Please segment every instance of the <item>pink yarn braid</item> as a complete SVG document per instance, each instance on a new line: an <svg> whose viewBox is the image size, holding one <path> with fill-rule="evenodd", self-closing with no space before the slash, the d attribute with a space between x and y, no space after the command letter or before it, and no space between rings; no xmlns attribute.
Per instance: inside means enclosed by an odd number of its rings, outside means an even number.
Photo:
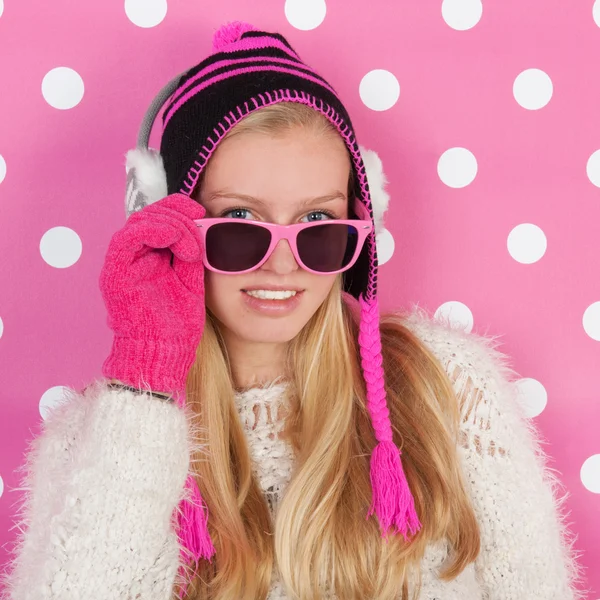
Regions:
<svg viewBox="0 0 600 600"><path fill-rule="evenodd" d="M375 512L382 528L382 534L387 542L388 530L393 524L408 542L408 529L414 534L422 527L416 513L414 502L401 462L401 452L393 442L392 430L386 398L379 326L379 305L376 297L368 301L360 296L361 317L359 335L359 342L367 393L367 405L378 442L372 453L370 465L370 473L372 489L372 503L367 515L367 519Z"/></svg>
<svg viewBox="0 0 600 600"><path fill-rule="evenodd" d="M207 527L208 510L201 495L196 482L192 475L188 475L185 484L185 489L191 497L189 501L186 494L179 505L180 511L177 516L179 530L178 535L181 548L180 555L184 564L181 565L179 571L184 581L180 591L179 598L183 598L192 579L192 575L185 569L184 563L197 563L202 557L210 561L215 552Z"/></svg>

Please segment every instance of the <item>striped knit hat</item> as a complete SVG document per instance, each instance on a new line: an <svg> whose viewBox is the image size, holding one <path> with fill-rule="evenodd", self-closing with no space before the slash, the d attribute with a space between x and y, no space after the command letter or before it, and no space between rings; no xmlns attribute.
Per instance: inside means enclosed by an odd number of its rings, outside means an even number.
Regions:
<svg viewBox="0 0 600 600"><path fill-rule="evenodd" d="M367 404L378 444L374 448L370 462L372 502L366 518L376 513L385 540L392 526L407 539L421 528L402 466L399 449L394 443L384 387L377 292L377 269L376 234L382 230L382 216L389 198L383 188L385 180L379 159L375 153L358 146L350 118L337 94L330 84L305 63L282 35L258 30L248 23L234 22L223 26L213 35L213 53L197 65L175 78L162 89L147 112L139 134L137 148L127 153L128 181L126 199L126 216L171 193L192 194L203 170L222 137L249 113L279 102L297 102L311 107L325 116L337 128L351 154L356 200L367 208L374 224L357 263L344 274L344 290L358 301L360 308L359 344L367 394ZM207 528L208 510L191 475L186 482L186 498L182 501L178 515L182 550L186 559L211 559L215 552ZM147 148L153 122L164 104L160 153Z"/></svg>

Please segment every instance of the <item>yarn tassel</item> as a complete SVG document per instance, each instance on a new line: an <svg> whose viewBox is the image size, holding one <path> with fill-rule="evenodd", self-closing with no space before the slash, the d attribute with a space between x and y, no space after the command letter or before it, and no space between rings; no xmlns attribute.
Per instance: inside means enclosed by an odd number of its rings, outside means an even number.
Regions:
<svg viewBox="0 0 600 600"><path fill-rule="evenodd" d="M383 531L383 537L387 540L389 528L393 525L404 537L408 541L409 535L416 533L421 527L414 505L414 499L410 490L401 462L400 451L392 441L382 441L376 445L373 451L370 464L370 475L372 490L372 501L367 518L375 512Z"/></svg>
<svg viewBox="0 0 600 600"><path fill-rule="evenodd" d="M362 294L359 299L360 310L359 343L367 395L367 405L378 442L373 451L370 462L370 475L372 491L372 502L367 515L367 519L375 512L379 521L384 539L387 541L388 531L394 525L408 542L409 531L414 535L421 527L414 505L414 499L411 492L402 466L400 450L394 443L386 396L381 345L378 299L374 297L368 300Z"/></svg>
<svg viewBox="0 0 600 600"><path fill-rule="evenodd" d="M207 527L208 511L193 475L188 475L185 484L185 489L191 493L191 501L185 496L180 503L180 510L178 514L179 540L181 548L181 556L184 563L190 564L204 558L210 561L215 552ZM182 564L180 568L180 573L185 580L179 598L183 598L192 579Z"/></svg>

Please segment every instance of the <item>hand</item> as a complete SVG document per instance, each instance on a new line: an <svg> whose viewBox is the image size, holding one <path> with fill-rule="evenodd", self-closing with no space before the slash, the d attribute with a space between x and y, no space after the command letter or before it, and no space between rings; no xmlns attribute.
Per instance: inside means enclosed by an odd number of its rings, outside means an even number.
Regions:
<svg viewBox="0 0 600 600"><path fill-rule="evenodd" d="M114 333L112 349L102 368L103 375L140 389L176 391L184 398L187 375L194 361L205 323L203 246L197 227L193 220L205 217L205 208L184 194L171 194L131 215L121 229L114 234L109 244L99 281L99 285L108 313L107 323Z"/></svg>

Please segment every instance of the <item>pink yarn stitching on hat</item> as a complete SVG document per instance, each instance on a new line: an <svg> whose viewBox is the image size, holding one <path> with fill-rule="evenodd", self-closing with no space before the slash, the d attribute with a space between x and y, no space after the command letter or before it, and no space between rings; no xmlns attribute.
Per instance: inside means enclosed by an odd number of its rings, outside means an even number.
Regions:
<svg viewBox="0 0 600 600"><path fill-rule="evenodd" d="M222 26L214 33L212 43L213 44L212 51L214 53L223 50L226 46L239 40L244 32L249 31L257 30L257 28L248 23L240 21L233 21Z"/></svg>

